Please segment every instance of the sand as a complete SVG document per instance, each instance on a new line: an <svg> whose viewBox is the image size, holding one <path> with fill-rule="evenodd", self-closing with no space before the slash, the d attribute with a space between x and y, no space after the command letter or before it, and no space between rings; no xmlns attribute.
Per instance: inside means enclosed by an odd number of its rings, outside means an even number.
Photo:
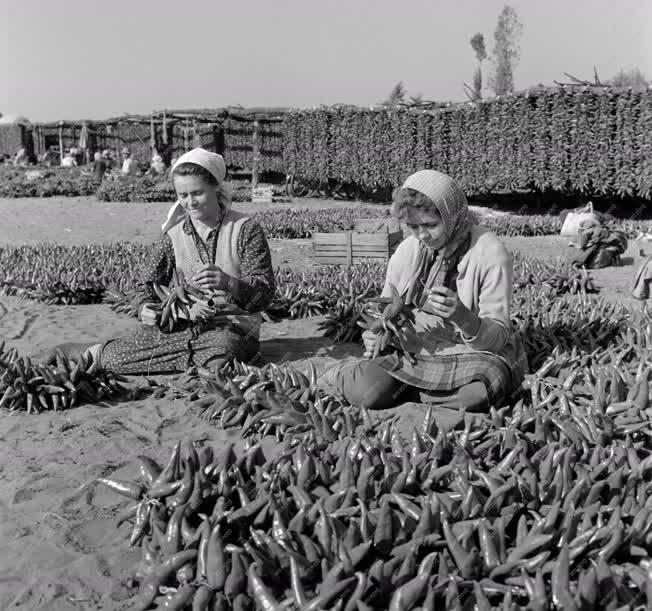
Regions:
<svg viewBox="0 0 652 611"><path fill-rule="evenodd" d="M135 456L143 453L163 461L176 441L187 437L218 447L227 439L238 440L238 431L224 431L199 419L182 400L149 400L82 406L68 411L31 416L0 412L0 609L78 610L83 609L131 609L130 592L122 583L128 577L140 553L127 549L128 524L116 529L114 519L127 500L92 484L95 478L108 475L128 479L136 476ZM86 197L53 200L0 200L0 215L8 221L0 229L0 244L53 241L69 244L131 239L150 241L157 236L151 225L161 217L165 204L103 204ZM36 355L57 343L71 341L100 341L126 332L137 324L135 320L113 313L108 306L51 306L0 296L0 338L27 355ZM288 321L263 325L261 348L265 360L288 362L305 371L310 359L322 373L340 361L358 359L361 349L354 345L332 345L317 329L320 318L301 321ZM605 298L626 302L635 268L640 260L638 253L646 244L632 243L622 268L594 272ZM535 256L551 257L566 253L568 240L555 237L505 240L510 248ZM274 263L305 267L311 266L309 241L272 240ZM401 408L403 430L420 420L425 406L409 405ZM325 202L301 202L299 207L329 204ZM267 452L273 452L273 444L267 444Z"/></svg>

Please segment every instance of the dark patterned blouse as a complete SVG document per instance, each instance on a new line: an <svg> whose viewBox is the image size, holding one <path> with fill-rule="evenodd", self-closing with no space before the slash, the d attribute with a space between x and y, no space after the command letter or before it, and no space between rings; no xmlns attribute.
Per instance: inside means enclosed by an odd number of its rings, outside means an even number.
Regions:
<svg viewBox="0 0 652 611"><path fill-rule="evenodd" d="M238 239L238 252L241 268L239 300L234 300L237 305L249 312L256 312L266 309L275 294L275 280L269 247L263 230L259 224L251 218L243 223ZM154 244L152 253L147 264L146 275L146 283L141 288L141 296L139 300L141 304L150 302L157 303L158 299L149 283L154 282L158 284L168 285L176 265L172 239L166 234ZM218 235L220 225L210 232L205 243L198 235L190 219L186 217L182 224L185 233L192 235L203 263L214 262Z"/></svg>

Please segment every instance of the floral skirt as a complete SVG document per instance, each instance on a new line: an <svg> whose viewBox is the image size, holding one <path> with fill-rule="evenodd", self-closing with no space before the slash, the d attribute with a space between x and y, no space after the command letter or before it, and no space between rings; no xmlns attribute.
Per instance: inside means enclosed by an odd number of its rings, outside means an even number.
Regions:
<svg viewBox="0 0 652 611"><path fill-rule="evenodd" d="M245 362L253 359L258 352L259 342L255 337L244 335L228 327L201 331L196 328L188 328L170 333L163 333L156 327L143 325L131 333L122 337L110 340L102 346L99 358L101 366L105 369L119 374L138 375L177 373L182 372L192 366L209 366L220 360L236 359Z"/></svg>

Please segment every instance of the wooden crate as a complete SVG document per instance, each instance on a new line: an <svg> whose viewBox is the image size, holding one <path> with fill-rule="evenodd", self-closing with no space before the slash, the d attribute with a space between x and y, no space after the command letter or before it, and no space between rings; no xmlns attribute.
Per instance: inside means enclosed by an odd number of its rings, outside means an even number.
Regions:
<svg viewBox="0 0 652 611"><path fill-rule="evenodd" d="M314 233L312 238L313 250L313 256L316 262L323 264L345 264L349 265L372 260L379 261L387 261L403 238L402 231L390 232L384 231L376 233L347 232L343 233Z"/></svg>

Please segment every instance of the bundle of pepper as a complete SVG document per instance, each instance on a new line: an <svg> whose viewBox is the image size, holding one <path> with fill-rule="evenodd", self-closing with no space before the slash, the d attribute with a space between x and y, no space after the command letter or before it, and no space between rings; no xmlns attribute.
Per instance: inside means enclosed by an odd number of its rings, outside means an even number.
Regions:
<svg viewBox="0 0 652 611"><path fill-rule="evenodd" d="M286 437L279 457L268 461L257 444L248 446L239 458L229 445L217 460L210 448L195 448L191 442L176 446L165 468L139 456L141 477L136 483L104 478L101 482L136 502L121 515L119 522L134 519L130 542L143 544L143 558L135 577L140 583L140 608L147 609L161 594L160 608L252 608L251 593L257 608L344 609L473 608L589 609L644 608L652 581L652 507L647 492L652 456L646 442L652 422L647 419L647 431L614 427L609 435L593 441L583 437L575 421L544 401L528 406L524 401L480 417L465 416L451 432L437 428L430 410L407 444L391 421L362 427L345 440L327 444L312 434Z"/></svg>
<svg viewBox="0 0 652 611"><path fill-rule="evenodd" d="M298 319L321 315L330 305L332 301L332 296L328 295L318 286L309 282L305 277L300 277L295 273L277 270L276 274L277 282L277 294L273 302L267 309L268 314L295 319Z"/></svg>
<svg viewBox="0 0 652 611"><path fill-rule="evenodd" d="M277 296L274 302L268 307L267 312L276 316L295 318L303 318L309 316L320 315L332 308L347 308L352 304L360 303L367 295L380 292L384 278L385 265L374 263L365 263L350 267L330 266L321 266L302 272L298 272L288 268L278 268L275 273Z"/></svg>
<svg viewBox="0 0 652 611"><path fill-rule="evenodd" d="M317 438L329 442L353 433L360 422L361 415L358 411L350 409L318 388L318 378L314 364L310 363L310 371L306 375L290 366L269 364L262 368L235 362L218 371L212 372L202 368L195 368L194 384L190 381L186 388L190 393L191 405L202 410L202 417L219 422L222 428L242 427L241 437L276 435L278 442L287 436L313 431Z"/></svg>
<svg viewBox="0 0 652 611"><path fill-rule="evenodd" d="M161 303L160 309L161 313L159 324L161 330L171 332L181 323L186 324L190 319L190 308L195 301L204 301L210 304L210 298L199 289L186 282L182 270L175 268L172 273L171 283L169 287L151 283L153 289Z"/></svg>
<svg viewBox="0 0 652 611"><path fill-rule="evenodd" d="M369 299L367 304L386 304L382 312L376 309L363 309L361 313L364 322L357 323L361 328L369 330L378 336L372 357L375 358L385 352L388 347L398 348L405 358L412 362L414 358L406 344L407 336L416 334L414 326L415 316L412 306L407 306L394 285L389 283L392 294L391 298L384 298L380 297Z"/></svg>
<svg viewBox="0 0 652 611"><path fill-rule="evenodd" d="M105 290L104 298L104 302L110 304L111 309L117 313L124 314L131 317L137 317L142 300L142 295L136 291L122 292L114 288L109 288Z"/></svg>
<svg viewBox="0 0 652 611"><path fill-rule="evenodd" d="M549 287L553 295L576 294L586 294L598 292L590 275L585 269L578 269L566 261L560 259L552 262L542 261L527 257L516 257L514 264L514 287L518 289L532 285Z"/></svg>
<svg viewBox="0 0 652 611"><path fill-rule="evenodd" d="M127 388L120 383L128 380L120 376L99 370L91 357L81 357L78 362L67 359L61 352L57 353L57 366L34 363L28 356L19 356L15 348L4 352L4 342L0 342L0 408L5 408L10 411L25 410L29 413L37 413L43 410L57 410L71 408L83 403L95 403L102 400L123 397L130 399L137 398L138 391Z"/></svg>
<svg viewBox="0 0 652 611"><path fill-rule="evenodd" d="M593 297L575 297L567 296L553 299L543 289L531 287L516 294L514 298L512 313L513 322L520 332L531 368L537 368L555 348L564 352L571 352L574 348L587 354L601 356L623 351L631 351L628 334L640 331L640 327L631 319L632 313L621 305L612 303Z"/></svg>

